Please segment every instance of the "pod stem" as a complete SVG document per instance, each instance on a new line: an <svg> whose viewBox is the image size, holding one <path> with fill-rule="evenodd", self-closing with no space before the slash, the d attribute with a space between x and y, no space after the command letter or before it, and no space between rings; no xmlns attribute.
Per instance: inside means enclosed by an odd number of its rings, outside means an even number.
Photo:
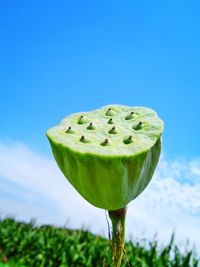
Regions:
<svg viewBox="0 0 200 267"><path fill-rule="evenodd" d="M116 210L112 210L108 211L109 216L112 223L112 248L113 262L115 267L120 267L123 255L124 249L125 229L125 228L126 208L127 207Z"/></svg>

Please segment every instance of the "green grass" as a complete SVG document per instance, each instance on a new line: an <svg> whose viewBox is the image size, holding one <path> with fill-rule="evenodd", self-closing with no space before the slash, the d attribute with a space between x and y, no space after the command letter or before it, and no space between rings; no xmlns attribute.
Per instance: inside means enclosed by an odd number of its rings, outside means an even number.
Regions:
<svg viewBox="0 0 200 267"><path fill-rule="evenodd" d="M5 263L0 263L0 267L27 267L23 265L21 265L21 264L10 261L11 262Z"/></svg>
<svg viewBox="0 0 200 267"><path fill-rule="evenodd" d="M11 218L0 220L0 267L65 267L104 266L111 266L110 245L109 240L96 235L91 234L89 231L79 230L72 230L65 228L59 228L48 225L37 227L34 221L28 223L18 222ZM198 260L193 251L189 250L185 253L181 253L179 248L174 242L174 237L172 236L170 243L161 249L158 246L157 241L151 242L146 241L140 242L132 242L130 241L126 243L126 256L123 262L122 266L151 267L185 267L189 266L194 267L198 267Z"/></svg>

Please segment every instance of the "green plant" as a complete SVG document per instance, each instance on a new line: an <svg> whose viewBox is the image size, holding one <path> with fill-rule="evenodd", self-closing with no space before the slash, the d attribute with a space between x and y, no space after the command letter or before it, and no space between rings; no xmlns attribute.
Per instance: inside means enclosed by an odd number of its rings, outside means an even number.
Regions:
<svg viewBox="0 0 200 267"><path fill-rule="evenodd" d="M65 176L81 195L94 206L107 210L112 223L112 240L113 260L116 266L120 266L124 249L125 221L127 204L136 197L143 191L150 181L158 162L161 149L161 137L163 129L163 123L152 109L141 107L131 107L119 105L109 105L93 111L72 114L66 118L57 126L52 128L47 131L47 136L50 142L53 153L58 165Z"/></svg>
<svg viewBox="0 0 200 267"><path fill-rule="evenodd" d="M0 219L0 267L94 267L102 267L104 262L106 262L106 267L113 265L106 247L109 241L102 237L92 234L85 230L71 230L66 228L58 228L54 226L47 225L37 226L34 220L29 223L20 222L10 218L6 218L3 220ZM122 267L145 267L193 267L197 267L199 262L194 252L185 247L185 252L184 254L174 242L174 236L172 236L170 243L166 246L160 247L157 241L148 242L147 240L137 241L129 241L125 243L126 253L129 263L124 258L122 261Z"/></svg>

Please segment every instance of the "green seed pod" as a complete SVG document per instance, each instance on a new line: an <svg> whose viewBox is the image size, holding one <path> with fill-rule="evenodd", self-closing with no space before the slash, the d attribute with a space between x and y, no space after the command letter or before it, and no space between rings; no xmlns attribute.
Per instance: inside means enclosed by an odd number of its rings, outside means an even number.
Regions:
<svg viewBox="0 0 200 267"><path fill-rule="evenodd" d="M163 130L163 122L152 109L141 107L131 107L119 105L109 105L93 111L89 112L76 113L68 116L58 125L48 130L47 135L55 158L62 172L69 181L82 196L89 202L97 207L108 210L117 210L126 207L128 203L139 195L143 191L150 181L159 159L161 148L161 137ZM89 130L88 125L90 121L94 122L95 130ZM68 125L74 130L71 134L65 133ZM110 126L114 119L115 127ZM108 116L112 116L112 120L108 118Z"/></svg>

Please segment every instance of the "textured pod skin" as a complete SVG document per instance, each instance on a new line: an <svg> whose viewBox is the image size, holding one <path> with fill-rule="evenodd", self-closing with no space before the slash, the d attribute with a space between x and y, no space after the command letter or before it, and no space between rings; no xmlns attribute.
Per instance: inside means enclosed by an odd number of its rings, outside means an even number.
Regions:
<svg viewBox="0 0 200 267"><path fill-rule="evenodd" d="M53 128L47 131L47 136L50 142L53 153L58 165L65 176L80 194L89 202L97 207L108 210L116 210L124 207L144 190L150 181L158 162L161 150L161 137L163 129L163 123L157 116L153 110L141 107L130 107L118 105L110 105L91 112L72 114L62 121L60 125ZM110 131L111 126L108 122L112 116L115 126L115 131ZM93 130L87 130L88 124L92 120L95 126ZM83 119L84 114L85 123L77 123ZM105 138L107 141L104 146L102 142ZM71 134L68 134L68 127L70 127ZM127 139L132 142L123 142ZM134 116L129 112L134 111Z"/></svg>

